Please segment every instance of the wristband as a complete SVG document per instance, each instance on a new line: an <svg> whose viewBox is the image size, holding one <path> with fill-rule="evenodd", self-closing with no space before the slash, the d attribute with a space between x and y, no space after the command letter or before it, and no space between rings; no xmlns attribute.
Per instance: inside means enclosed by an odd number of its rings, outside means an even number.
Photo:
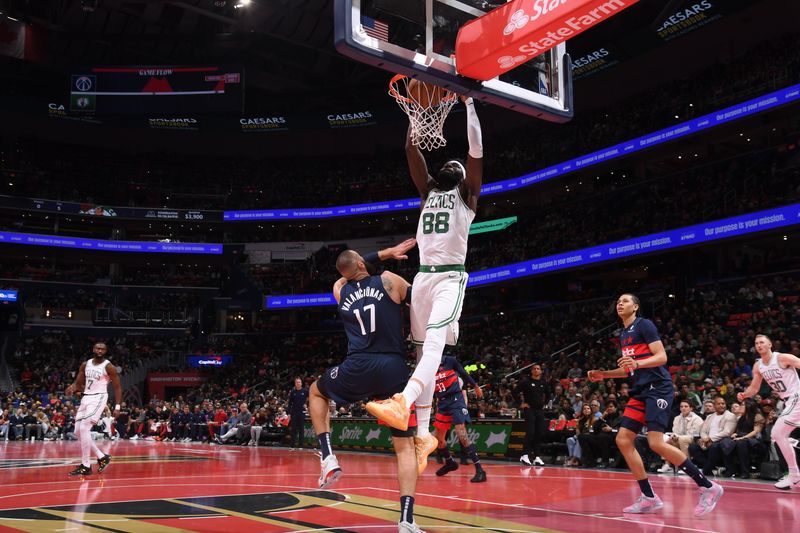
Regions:
<svg viewBox="0 0 800 533"><path fill-rule="evenodd" d="M368 253L362 257L365 263L374 264L372 265L379 263L380 261L379 253L377 252L372 252Z"/></svg>
<svg viewBox="0 0 800 533"><path fill-rule="evenodd" d="M116 411L120 411L120 404L116 404L114 410Z"/></svg>

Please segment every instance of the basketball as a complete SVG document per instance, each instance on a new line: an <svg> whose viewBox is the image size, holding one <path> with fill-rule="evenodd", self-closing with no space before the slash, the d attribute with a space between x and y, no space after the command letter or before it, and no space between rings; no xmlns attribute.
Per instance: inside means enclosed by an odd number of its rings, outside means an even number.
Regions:
<svg viewBox="0 0 800 533"><path fill-rule="evenodd" d="M408 90L409 96L423 108L438 106L445 94L445 89L411 78L408 83Z"/></svg>

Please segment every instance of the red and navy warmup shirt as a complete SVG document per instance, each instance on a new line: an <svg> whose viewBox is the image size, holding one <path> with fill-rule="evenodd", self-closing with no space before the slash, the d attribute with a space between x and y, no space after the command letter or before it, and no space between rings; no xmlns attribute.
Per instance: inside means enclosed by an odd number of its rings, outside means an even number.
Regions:
<svg viewBox="0 0 800 533"><path fill-rule="evenodd" d="M476 383L472 377L467 373L461 364L455 357L449 356L444 356L435 377L436 381L435 386L435 397L440 399L449 397L455 395L460 395L462 390L459 384L458 377L460 376L464 382L476 387Z"/></svg>
<svg viewBox="0 0 800 533"><path fill-rule="evenodd" d="M619 337L622 356L631 356L636 361L653 356L649 348L648 344L661 340L658 332L652 321L638 316L631 325L622 329ZM641 390L647 385L658 382L665 381L672 382L671 377L664 365L656 367L635 369L632 379L633 390Z"/></svg>

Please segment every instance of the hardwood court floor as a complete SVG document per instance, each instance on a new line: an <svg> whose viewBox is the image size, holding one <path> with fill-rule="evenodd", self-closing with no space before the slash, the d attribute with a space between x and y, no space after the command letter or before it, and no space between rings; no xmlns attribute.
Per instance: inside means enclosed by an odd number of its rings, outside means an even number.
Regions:
<svg viewBox="0 0 800 533"><path fill-rule="evenodd" d="M397 532L398 501L394 456L354 453L339 453L344 475L332 490L318 490L319 460L311 450L291 451L285 448L252 448L141 441L100 442L99 446L114 456L106 473L81 480L66 477L79 455L78 442L0 442L0 531L173 532L181 531L262 532L304 531L373 532ZM693 483L684 476L663 475L651 477L655 490L665 502L665 508L654 515L623 516L620 509L635 500L638 488L627 472L568 469L554 467L526 468L517 464L487 463L488 483L470 484L473 468L470 464L440 479L433 474L438 466L433 460L417 485L416 520L428 532L491 531L523 532L534 531L590 532L625 531L669 532L754 531L763 533L796 531L800 520L800 491L783 492L764 482L722 480L726 492L713 514L698 520L691 515L698 496Z"/></svg>

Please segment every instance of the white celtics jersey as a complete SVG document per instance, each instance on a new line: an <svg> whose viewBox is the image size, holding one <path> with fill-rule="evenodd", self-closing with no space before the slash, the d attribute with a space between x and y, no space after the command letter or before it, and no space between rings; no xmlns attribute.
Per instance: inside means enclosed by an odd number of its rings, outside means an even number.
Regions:
<svg viewBox="0 0 800 533"><path fill-rule="evenodd" d="M460 265L465 263L469 228L475 216L474 212L465 204L458 187L448 191L431 190L423 205L420 215L416 237L420 258L420 264L432 266L445 265Z"/></svg>
<svg viewBox="0 0 800 533"><path fill-rule="evenodd" d="M92 358L86 362L85 369L85 382L84 395L91 394L96 394L100 393L107 394L107 390L110 378L106 370L107 365L111 363L108 359L97 365L94 364Z"/></svg>
<svg viewBox="0 0 800 533"><path fill-rule="evenodd" d="M762 360L757 361L759 371L765 380L774 391L778 393L781 398L785 399L795 394L800 393L800 379L798 379L798 373L794 367L782 368L778 361L778 352L773 352L771 357L769 363L765 365Z"/></svg>

